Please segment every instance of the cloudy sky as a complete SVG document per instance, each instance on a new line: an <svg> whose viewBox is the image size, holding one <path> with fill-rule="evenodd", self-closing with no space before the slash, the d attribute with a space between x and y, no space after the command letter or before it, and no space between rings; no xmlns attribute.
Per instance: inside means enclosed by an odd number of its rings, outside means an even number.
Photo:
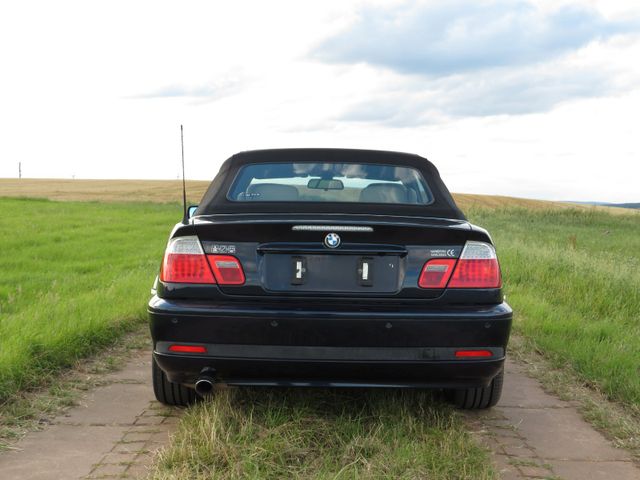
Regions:
<svg viewBox="0 0 640 480"><path fill-rule="evenodd" d="M179 124L184 124L188 178L211 180L223 160L237 151L259 148L312 146L384 149L414 152L433 160L452 191L511 195L530 198L640 202L640 2L616 0L552 1L543 0L349 1L162 2L158 1L27 1L0 3L0 177L15 177L20 160L26 177L99 178L177 178L180 157Z"/></svg>

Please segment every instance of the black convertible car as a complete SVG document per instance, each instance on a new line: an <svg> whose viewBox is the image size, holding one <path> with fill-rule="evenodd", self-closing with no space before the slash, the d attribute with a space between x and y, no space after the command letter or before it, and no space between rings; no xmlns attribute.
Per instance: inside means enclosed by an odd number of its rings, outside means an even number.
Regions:
<svg viewBox="0 0 640 480"><path fill-rule="evenodd" d="M173 228L148 308L154 348L153 381L157 400L168 405L185 405L214 391L215 384L267 386L410 387L442 389L459 408L476 409L495 405L501 394L505 354L513 313L502 297L500 267L488 231L470 224L457 207L433 164L419 156L394 152L336 149L284 149L242 152L229 158L223 165L194 212Z"/></svg>

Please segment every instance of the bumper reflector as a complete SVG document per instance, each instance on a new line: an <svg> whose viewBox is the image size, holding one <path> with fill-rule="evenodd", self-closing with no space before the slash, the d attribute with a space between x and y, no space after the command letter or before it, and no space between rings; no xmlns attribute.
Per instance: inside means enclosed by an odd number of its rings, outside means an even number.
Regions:
<svg viewBox="0 0 640 480"><path fill-rule="evenodd" d="M172 345L167 349L171 352L184 353L206 353L207 351L205 346L197 345Z"/></svg>
<svg viewBox="0 0 640 480"><path fill-rule="evenodd" d="M458 350L454 353L456 358L469 358L488 357L492 357L493 353L488 350Z"/></svg>

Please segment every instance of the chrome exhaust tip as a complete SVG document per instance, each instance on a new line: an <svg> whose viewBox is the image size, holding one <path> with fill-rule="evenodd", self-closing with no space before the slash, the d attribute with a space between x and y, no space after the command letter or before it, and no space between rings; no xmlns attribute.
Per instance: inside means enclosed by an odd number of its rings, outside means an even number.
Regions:
<svg viewBox="0 0 640 480"><path fill-rule="evenodd" d="M202 397L206 397L212 395L214 389L215 379L213 375L215 372L208 371L202 373L195 383L195 389L196 393Z"/></svg>

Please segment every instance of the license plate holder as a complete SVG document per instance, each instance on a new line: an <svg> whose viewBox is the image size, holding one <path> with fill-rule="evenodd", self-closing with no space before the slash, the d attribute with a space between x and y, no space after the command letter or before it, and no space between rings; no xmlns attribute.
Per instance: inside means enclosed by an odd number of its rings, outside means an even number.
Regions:
<svg viewBox="0 0 640 480"><path fill-rule="evenodd" d="M357 276L359 286L372 287L374 280L374 259L371 257L361 257L358 261Z"/></svg>
<svg viewBox="0 0 640 480"><path fill-rule="evenodd" d="M302 256L291 256L292 271L291 284L294 285L304 285L307 275L307 265L306 258Z"/></svg>
<svg viewBox="0 0 640 480"><path fill-rule="evenodd" d="M345 294L354 293L373 293L390 294L398 291L402 273L400 256L391 255L365 255L333 254L328 252L319 254L314 253L306 255L302 253L286 254L265 254L259 264L261 282L267 292L300 292Z"/></svg>

